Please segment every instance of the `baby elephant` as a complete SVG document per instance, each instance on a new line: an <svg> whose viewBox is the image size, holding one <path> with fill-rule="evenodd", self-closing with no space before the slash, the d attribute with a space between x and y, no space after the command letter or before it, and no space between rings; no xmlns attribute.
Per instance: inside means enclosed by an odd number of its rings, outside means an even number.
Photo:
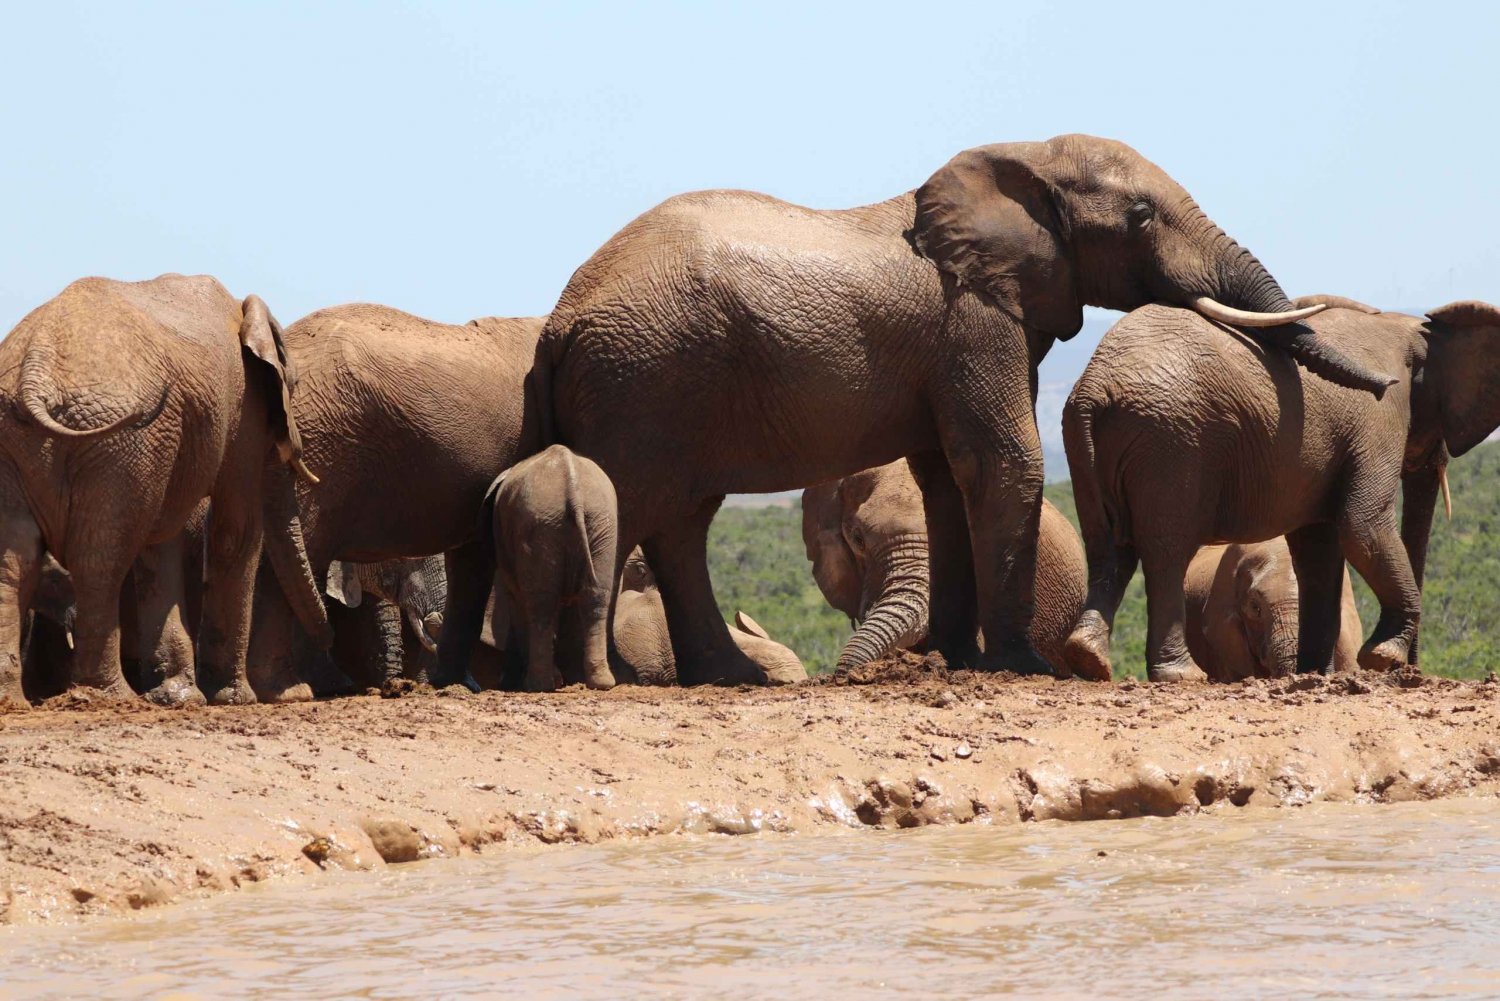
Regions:
<svg viewBox="0 0 1500 1001"><path fill-rule="evenodd" d="M1125 586L1140 560L1145 574L1148 603L1148 670L1153 681L1203 679L1186 642L1183 579L1198 546L1218 542L1258 542L1285 534L1299 584L1298 671L1329 671L1341 625L1339 598L1345 558L1363 576L1381 605L1380 619L1357 656L1365 669L1388 669L1415 662L1424 563L1432 516L1449 457L1462 455L1500 426L1500 309L1484 303L1461 301L1432 311L1427 319L1379 311L1345 300L1327 300L1330 307L1293 329L1309 351L1345 352L1390 381L1380 394L1334 385L1239 332L1187 311L1155 305L1134 311L1106 334L1066 404L1063 430L1089 565L1089 597L1064 653L1081 674L1108 670L1109 632ZM1404 499L1399 524L1396 507L1398 487Z"/></svg>
<svg viewBox="0 0 1500 1001"><path fill-rule="evenodd" d="M1234 682L1253 677L1268 678L1289 676L1296 670L1299 623L1299 587L1285 538L1280 537L1263 543L1204 546L1188 567L1184 585L1186 604L1186 640L1190 654L1214 682ZM1333 668L1335 672L1353 671L1363 631L1346 570L1342 579L1341 621Z"/></svg>
<svg viewBox="0 0 1500 1001"><path fill-rule="evenodd" d="M608 662L608 614L615 577L617 500L614 488L606 474L593 462L555 444L499 474L485 496L480 523L490 530L496 589L505 588L526 649L525 691L548 691L580 681L595 689L609 689L615 684Z"/></svg>

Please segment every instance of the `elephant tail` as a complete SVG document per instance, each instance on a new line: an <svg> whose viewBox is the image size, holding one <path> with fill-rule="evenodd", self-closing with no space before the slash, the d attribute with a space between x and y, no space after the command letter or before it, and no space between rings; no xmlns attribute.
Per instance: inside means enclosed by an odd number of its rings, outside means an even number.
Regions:
<svg viewBox="0 0 1500 1001"><path fill-rule="evenodd" d="M75 428L61 422L51 414L48 399L53 397L55 388L51 376L56 354L55 349L50 343L43 342L31 345L22 361L16 401L20 408L19 416L52 434L70 438L96 437L130 427L138 429L149 425L163 412L167 402L170 384L164 381L154 404L143 411L135 410L103 426L88 428Z"/></svg>
<svg viewBox="0 0 1500 1001"><path fill-rule="evenodd" d="M535 442L529 452L533 454L559 442L553 400L553 378L561 336L553 330L550 320L537 343L532 367L526 376L527 396L530 402L529 406L535 427Z"/></svg>
<svg viewBox="0 0 1500 1001"><path fill-rule="evenodd" d="M575 459L572 453L568 451L565 463L569 512L572 523L577 534L578 550L587 568L587 587L597 587L599 583L597 573L594 566L593 549L583 510L576 500L579 494Z"/></svg>
<svg viewBox="0 0 1500 1001"><path fill-rule="evenodd" d="M1081 383L1070 396L1065 407L1063 426L1065 448L1074 489L1078 517L1086 542L1093 534L1098 542L1107 540L1114 545L1129 544L1129 521L1121 507L1122 499L1104 487L1095 446L1095 424L1099 406L1098 401L1082 391L1084 387Z"/></svg>

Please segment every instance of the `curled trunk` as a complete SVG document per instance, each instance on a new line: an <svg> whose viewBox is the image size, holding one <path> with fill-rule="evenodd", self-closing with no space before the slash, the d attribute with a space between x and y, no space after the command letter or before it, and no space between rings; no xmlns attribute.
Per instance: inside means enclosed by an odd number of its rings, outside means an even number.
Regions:
<svg viewBox="0 0 1500 1001"><path fill-rule="evenodd" d="M299 621L320 650L328 650L332 645L332 631L316 578L308 559L291 471L284 464L276 463L265 469L265 548L276 577Z"/></svg>
<svg viewBox="0 0 1500 1001"><path fill-rule="evenodd" d="M871 563L866 578L866 591L860 623L842 650L837 665L840 670L856 667L886 655L900 644L916 642L926 635L928 626L929 592L926 538L922 537L906 537L885 548Z"/></svg>
<svg viewBox="0 0 1500 1001"><path fill-rule="evenodd" d="M1275 678L1290 677L1295 673L1298 659L1299 621L1299 603L1294 595L1291 600L1273 605L1269 612L1270 617L1257 654L1263 675Z"/></svg>
<svg viewBox="0 0 1500 1001"><path fill-rule="evenodd" d="M1291 313L1296 309L1273 277L1254 256L1216 228L1212 238L1217 245L1215 255L1218 262L1217 287L1213 298L1227 306L1255 313ZM1311 328L1294 323L1281 326L1260 327L1254 330L1255 336L1284 350L1316 374L1337 384L1380 394L1397 380L1389 374L1374 372L1345 354L1335 345L1321 339Z"/></svg>

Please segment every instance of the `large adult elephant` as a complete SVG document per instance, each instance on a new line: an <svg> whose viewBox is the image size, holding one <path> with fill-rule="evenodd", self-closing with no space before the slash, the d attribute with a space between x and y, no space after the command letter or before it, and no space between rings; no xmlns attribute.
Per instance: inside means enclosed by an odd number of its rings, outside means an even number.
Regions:
<svg viewBox="0 0 1500 1001"><path fill-rule="evenodd" d="M245 678L252 589L263 542L303 624L326 641L327 623L307 565L291 500L290 479L267 478L267 470L295 468L309 479L289 405L295 380L278 325L258 296L236 300L213 277L166 275L142 283L83 278L25 317L0 347L1 395L0 416L0 700L24 703L20 679L21 628L45 548L70 572L77 608L70 680L112 698L134 698L121 666L121 588L134 562L155 578L140 612L151 672L165 680L150 693L162 702L202 701L194 676L218 703L254 700ZM185 523L206 496L214 511L207 533L207 576L196 654L183 624L182 540ZM262 509L277 511L267 524Z"/></svg>
<svg viewBox="0 0 1500 1001"><path fill-rule="evenodd" d="M1148 672L1154 681L1198 680L1204 676L1185 641L1184 573L1199 546L1219 542L1258 542L1285 534L1299 585L1298 670L1328 671L1341 625L1340 585L1346 559L1368 583L1381 606L1380 618L1357 656L1364 669L1387 669L1416 661L1422 576L1433 511L1449 457L1462 455L1500 425L1500 309L1477 301L1448 304L1422 319L1333 299L1334 308L1305 322L1327 345L1340 345L1396 380L1380 397L1331 384L1239 333L1188 311L1154 305L1131 313L1108 331L1065 405L1063 430L1089 564L1091 592L1065 653L1079 672L1109 671L1109 633L1126 583L1141 563L1148 599ZM1404 499L1398 528L1398 487Z"/></svg>
<svg viewBox="0 0 1500 1001"><path fill-rule="evenodd" d="M913 648L927 641L929 600L928 543L921 493L904 459L806 489L802 496L802 534L815 579L827 601L857 625L836 662L839 669L857 667L898 647ZM1082 608L1087 586L1086 562L1078 533L1062 513L1043 499L1038 533L1035 584L1035 613L1028 633L1033 646L1056 670L1064 670L1063 645Z"/></svg>
<svg viewBox="0 0 1500 1001"><path fill-rule="evenodd" d="M1208 314L1246 324L1280 325L1301 316L1259 262L1204 216L1187 192L1153 164L1119 142L1074 134L1043 142L990 145L961 152L917 190L865 208L819 212L746 191L710 191L674 197L628 224L573 274L542 334L533 375L545 437L598 461L619 490L621 556L642 543L661 584L680 679L685 683L756 681L762 673L733 643L714 601L705 558L708 527L724 494L800 488L909 456L924 491L933 579L932 635L951 663L1050 672L1028 640L1043 467L1033 411L1035 368L1053 341L1077 333L1084 304L1127 310L1152 302L1191 304ZM1385 383L1294 326L1268 335L1311 363L1361 386ZM983 629L982 659L974 638Z"/></svg>
<svg viewBox="0 0 1500 1001"><path fill-rule="evenodd" d="M543 318L484 318L460 326L435 322L380 305L354 304L322 310L293 323L285 332L286 347L302 377L292 405L308 464L318 471L319 481L298 483L297 493L309 561L321 580L335 559L362 563L446 553L448 589L436 684L464 678L469 654L481 628L489 581L476 540L480 505L495 475L535 448L535 435L527 425L524 388ZM297 626L280 588L263 573L258 587L252 683L263 699L283 701L311 698L304 651L298 651Z"/></svg>

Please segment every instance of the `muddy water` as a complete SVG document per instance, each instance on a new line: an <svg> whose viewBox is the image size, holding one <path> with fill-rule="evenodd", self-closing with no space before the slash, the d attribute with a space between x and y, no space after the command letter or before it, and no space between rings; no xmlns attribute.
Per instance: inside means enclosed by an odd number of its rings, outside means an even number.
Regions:
<svg viewBox="0 0 1500 1001"><path fill-rule="evenodd" d="M0 997L438 997L512 995L532 997L705 996L732 999L844 995L968 997L1002 993L1102 997L1301 996L1340 997L1500 995L1500 803L1487 799L1393 806L1233 812L1179 819L760 838L673 838L590 847L508 851L486 859L425 863L372 876L346 875L264 888L81 928L0 931Z"/></svg>

